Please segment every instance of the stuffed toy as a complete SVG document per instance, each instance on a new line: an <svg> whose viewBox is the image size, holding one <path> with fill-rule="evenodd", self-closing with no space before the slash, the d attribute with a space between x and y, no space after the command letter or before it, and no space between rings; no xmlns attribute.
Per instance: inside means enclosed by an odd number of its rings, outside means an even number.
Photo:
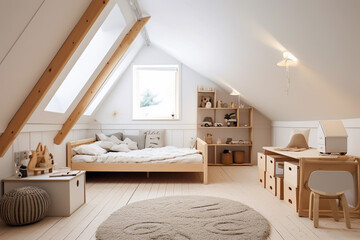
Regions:
<svg viewBox="0 0 360 240"><path fill-rule="evenodd" d="M207 103L210 102L211 105L211 97L209 96L201 96L201 100L200 107L205 108Z"/></svg>

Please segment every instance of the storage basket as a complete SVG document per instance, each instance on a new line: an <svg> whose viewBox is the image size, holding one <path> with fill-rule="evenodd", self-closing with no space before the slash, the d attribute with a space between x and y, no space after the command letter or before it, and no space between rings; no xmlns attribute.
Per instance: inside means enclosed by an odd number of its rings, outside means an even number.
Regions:
<svg viewBox="0 0 360 240"><path fill-rule="evenodd" d="M244 163L245 161L245 155L244 151L234 151L234 163L239 163L237 164Z"/></svg>
<svg viewBox="0 0 360 240"><path fill-rule="evenodd" d="M233 162L233 158L232 153L221 153L221 163L224 164L232 164Z"/></svg>

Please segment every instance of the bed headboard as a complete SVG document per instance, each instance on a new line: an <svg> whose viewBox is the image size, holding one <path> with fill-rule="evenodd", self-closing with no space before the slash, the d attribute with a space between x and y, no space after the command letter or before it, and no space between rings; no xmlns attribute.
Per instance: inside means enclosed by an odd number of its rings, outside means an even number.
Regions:
<svg viewBox="0 0 360 240"><path fill-rule="evenodd" d="M94 142L96 141L96 138L87 138L89 139L85 139L69 142L67 143L66 148L66 158L67 167L70 167L71 169L71 160L73 156L73 151L72 149L80 145L93 143Z"/></svg>

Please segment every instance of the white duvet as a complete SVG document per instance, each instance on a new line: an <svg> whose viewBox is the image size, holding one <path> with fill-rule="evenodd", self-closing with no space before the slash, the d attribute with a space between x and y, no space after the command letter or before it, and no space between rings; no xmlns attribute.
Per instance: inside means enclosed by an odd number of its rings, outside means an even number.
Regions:
<svg viewBox="0 0 360 240"><path fill-rule="evenodd" d="M135 150L128 152L107 152L109 153L94 156L88 155L76 155L72 157L72 162L83 162L116 163L202 163L202 156L199 151L195 149L185 148L180 148L172 146L167 146L160 148L147 148L140 150Z"/></svg>

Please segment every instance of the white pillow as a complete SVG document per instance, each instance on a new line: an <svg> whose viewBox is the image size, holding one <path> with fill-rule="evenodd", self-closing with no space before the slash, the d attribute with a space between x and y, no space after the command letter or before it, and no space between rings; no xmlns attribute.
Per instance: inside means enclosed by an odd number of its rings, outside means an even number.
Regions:
<svg viewBox="0 0 360 240"><path fill-rule="evenodd" d="M138 148L137 144L136 142L131 140L132 139L126 138L125 138L123 142L123 143L127 144L128 148L131 150L137 150Z"/></svg>
<svg viewBox="0 0 360 240"><path fill-rule="evenodd" d="M116 137L117 136L112 135L110 138L109 137L107 141L109 141L113 143L114 144L120 144L123 142L121 140Z"/></svg>
<svg viewBox="0 0 360 240"><path fill-rule="evenodd" d="M114 144L113 142L107 141L99 141L95 142L96 144L107 151L109 151Z"/></svg>
<svg viewBox="0 0 360 240"><path fill-rule="evenodd" d="M130 150L127 144L123 143L118 145L113 145L110 150L116 152L129 152Z"/></svg>
<svg viewBox="0 0 360 240"><path fill-rule="evenodd" d="M96 136L97 140L100 141L104 141L108 139L109 137L102 133L97 133Z"/></svg>
<svg viewBox="0 0 360 240"><path fill-rule="evenodd" d="M96 144L94 142L93 144L89 144L83 145L78 146L73 149L75 152L75 153L83 155L99 155L107 153L107 151Z"/></svg>
<svg viewBox="0 0 360 240"><path fill-rule="evenodd" d="M163 147L163 131L159 130L149 130L146 132L145 143L145 148L156 148Z"/></svg>
<svg viewBox="0 0 360 240"><path fill-rule="evenodd" d="M311 129L307 129L303 130L293 128L291 131L291 133L289 141L290 142L293 136L293 135L298 134L299 134L299 133L304 135L307 145L308 143L309 136L310 130Z"/></svg>

